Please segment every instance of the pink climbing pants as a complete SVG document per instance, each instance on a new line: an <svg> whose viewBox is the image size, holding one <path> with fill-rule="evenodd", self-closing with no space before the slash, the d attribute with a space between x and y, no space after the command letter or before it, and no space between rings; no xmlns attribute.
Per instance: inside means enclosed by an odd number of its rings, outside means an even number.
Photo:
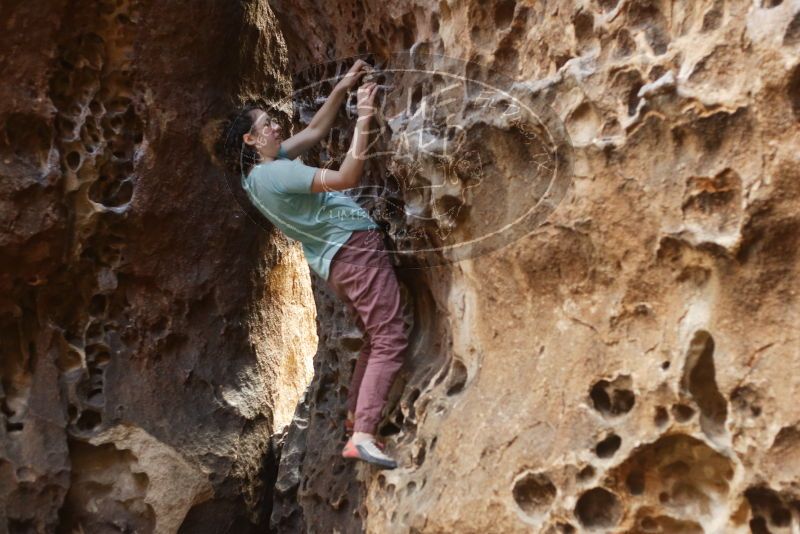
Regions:
<svg viewBox="0 0 800 534"><path fill-rule="evenodd" d="M359 325L366 332L363 346L357 361L351 381L346 408L355 413L354 431L375 434L395 375L402 365L408 344L398 281L383 240L383 234L378 230L363 230L354 232L332 259L327 283L336 295L351 309L355 310Z"/></svg>

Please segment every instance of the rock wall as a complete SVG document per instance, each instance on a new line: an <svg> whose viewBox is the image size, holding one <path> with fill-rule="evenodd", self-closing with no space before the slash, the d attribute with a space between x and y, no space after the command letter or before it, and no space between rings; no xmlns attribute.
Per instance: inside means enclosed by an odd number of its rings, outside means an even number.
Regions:
<svg viewBox="0 0 800 534"><path fill-rule="evenodd" d="M274 436L287 424L308 381L317 340L307 269L299 246L245 216L207 149L218 121L246 96L278 101L288 92L285 48L269 10L257 3L106 1L5 2L0 6L2 83L0 95L0 429L0 532L265 532L278 454Z"/></svg>
<svg viewBox="0 0 800 534"><path fill-rule="evenodd" d="M382 101L379 147L388 153L368 161L365 183L386 189L366 203L390 233L407 298L412 344L380 429L401 466L390 472L340 459L348 380L360 344L355 322L315 278L321 328L315 378L285 438L271 523L285 532L707 532L796 532L800 527L800 410L793 400L799 396L800 178L797 147L800 140L800 2L784 0L584 0L537 2L328 2L271 0L288 47L289 67L295 72L295 122L301 125L311 117L315 100L305 94L313 79L337 74L353 55L366 54L396 86ZM422 167L410 173L405 133L432 119L426 141L438 146L451 138L447 125L467 134L462 152L485 165L457 173L410 149ZM499 229L522 203L539 206L538 214L502 243L455 258L444 252L450 238L462 242L484 227ZM530 104L543 127L532 131L558 167L558 193L547 206L550 188L541 188L542 169L520 124L504 118L510 100ZM307 161L317 165L342 156L354 123L343 108L332 137ZM447 107L439 98L454 74L463 77ZM473 85L505 90L505 99L488 100ZM428 76L397 74L400 57ZM437 255L420 254L420 243L438 245ZM544 131L554 133L558 142L544 143Z"/></svg>
<svg viewBox="0 0 800 534"><path fill-rule="evenodd" d="M0 496L3 531L276 532L794 532L800 529L800 411L796 406L800 365L799 264L800 2L787 0L568 0L556 2L284 2L33 2L2 4L0 109L0 351ZM354 319L306 266L299 248L242 206L207 150L220 118L242 99L260 98L303 127L331 86L313 82L342 72L360 53L382 67L379 80L395 87L382 98L375 157L369 160L360 200L388 231L404 293L411 345L379 431L402 466L390 473L340 459L348 382L362 339ZM343 156L352 130L352 107L344 106L331 137L305 161L319 166Z"/></svg>

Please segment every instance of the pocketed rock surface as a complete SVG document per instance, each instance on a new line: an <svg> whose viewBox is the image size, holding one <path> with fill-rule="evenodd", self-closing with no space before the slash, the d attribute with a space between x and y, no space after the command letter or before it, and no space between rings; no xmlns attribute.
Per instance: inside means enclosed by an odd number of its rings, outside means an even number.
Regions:
<svg viewBox="0 0 800 534"><path fill-rule="evenodd" d="M228 2L76 2L64 1L3 2L0 38L0 220L0 533L69 532L264 532L269 516L277 450L274 437L288 423L312 372L310 364L316 345L313 311L302 252L278 233L254 224L237 205L222 171L213 165L207 147L212 124L257 87L262 98L273 99L289 87L289 80L263 64L285 69L285 48L267 11Z"/></svg>
<svg viewBox="0 0 800 534"><path fill-rule="evenodd" d="M377 210L390 197L405 209L381 220L398 252L412 230L463 239L513 212L535 162L516 125L500 120L502 108L491 110L479 91L456 91L456 101L436 125L462 126L472 161L483 161L483 184L463 195L472 183L459 172L455 181L417 152L423 168L409 181L402 139L424 112L451 78L432 74L443 71L505 89L517 99L545 105L559 119L572 150L562 147L570 172L568 186L545 218L529 220L525 234L456 262L432 262L421 254L397 255L398 274L406 289L412 345L379 430L401 467L388 472L339 459L349 370L361 345L353 317L315 280L321 327L315 379L288 432L278 478L272 524L287 532L451 533L679 532L683 533L794 532L800 529L800 387L800 257L800 3L785 0L668 2L655 0L528 2L292 2L272 1L286 39L290 63L296 70L365 53L387 73L397 66L397 51L417 57L416 68L431 72L427 77L391 76L396 88L381 99L385 114L380 145L392 155L368 160L365 182L387 188L366 204ZM342 111L334 135L310 161L316 165L347 150L352 121ZM295 80L295 119L302 124L315 108L300 90L311 81L306 74ZM428 130L426 142L442 144L446 128ZM430 191L408 193L422 182ZM454 67L444 56L468 62Z"/></svg>
<svg viewBox="0 0 800 534"><path fill-rule="evenodd" d="M73 2L65 1L4 4L0 87L0 351L0 532L110 531L167 532L569 533L574 532L788 533L800 530L800 305L800 4L795 0L645 0L317 2ZM387 231L403 292L411 344L378 432L401 467L388 472L340 458L348 383L364 336L353 316L306 267L300 248L245 209L207 150L213 124L236 102L260 97L297 129L308 123L329 86L312 87L321 72L339 74L363 53L384 70L378 145L386 154L367 161L359 199ZM353 127L352 105L341 109L331 136L304 158L313 166L344 157Z"/></svg>

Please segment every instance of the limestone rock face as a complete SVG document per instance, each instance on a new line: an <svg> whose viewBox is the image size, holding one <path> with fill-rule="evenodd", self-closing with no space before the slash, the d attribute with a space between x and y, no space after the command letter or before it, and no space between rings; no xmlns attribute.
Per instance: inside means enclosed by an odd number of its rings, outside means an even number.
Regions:
<svg viewBox="0 0 800 534"><path fill-rule="evenodd" d="M309 380L316 343L314 312L306 265L298 246L252 222L240 209L221 170L213 165L206 144L213 123L247 95L276 100L288 91L285 50L269 11L252 2L36 1L7 3L0 7L0 63L4 79L0 88L0 505L0 532L224 532L264 532L269 514L279 435Z"/></svg>
<svg viewBox="0 0 800 534"><path fill-rule="evenodd" d="M734 1L597 0L545 2L326 2L273 0L295 77L295 121L306 124L327 88L312 82L341 72L357 54L367 54L394 88L382 97L378 148L386 153L368 161L364 184L382 188L362 198L389 233L407 299L411 346L379 431L402 466L385 472L340 459L348 382L361 340L353 318L315 278L321 335L314 380L287 433L275 494L272 525L285 532L707 532L794 532L800 529L800 379L800 164L800 3L787 0ZM307 162L317 165L344 156L354 119L343 109L330 139ZM454 256L446 248L518 220L533 205L536 215L492 245ZM526 104L534 117L516 123L504 114L515 104ZM459 74L450 103L440 98ZM460 138L460 151L447 153L442 146ZM444 164L469 163L460 171ZM408 132L424 132L409 143Z"/></svg>

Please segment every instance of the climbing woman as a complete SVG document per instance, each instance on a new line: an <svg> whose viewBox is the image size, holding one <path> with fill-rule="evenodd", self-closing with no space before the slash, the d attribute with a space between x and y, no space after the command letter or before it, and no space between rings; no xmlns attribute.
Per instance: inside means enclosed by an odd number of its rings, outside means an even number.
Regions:
<svg viewBox="0 0 800 534"><path fill-rule="evenodd" d="M395 468L398 464L383 452L383 444L376 440L377 425L395 375L402 365L408 343L398 282L387 252L380 228L364 209L342 191L358 186L363 172L370 121L375 113L375 96L380 87L371 82L363 83L357 90L357 119L351 146L339 170L317 168L305 165L295 158L327 136L340 105L349 91L371 67L362 60L357 60L340 81L306 128L283 141L280 125L263 109L249 106L231 115L217 146L231 170L235 171L251 203L288 237L301 242L308 264L355 314L360 326L366 331L364 344L354 370L347 402L348 419L345 425L348 434L353 431L342 451L342 457L362 460L384 468Z"/></svg>

